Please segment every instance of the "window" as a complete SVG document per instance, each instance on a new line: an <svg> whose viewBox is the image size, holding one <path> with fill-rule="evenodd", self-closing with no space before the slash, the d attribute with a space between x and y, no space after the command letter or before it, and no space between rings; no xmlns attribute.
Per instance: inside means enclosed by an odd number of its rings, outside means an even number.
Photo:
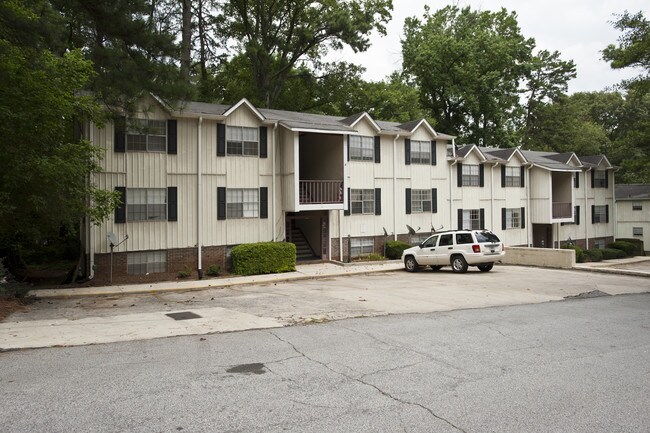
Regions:
<svg viewBox="0 0 650 433"><path fill-rule="evenodd" d="M480 186L480 170L479 165L474 165L462 164L462 186Z"/></svg>
<svg viewBox="0 0 650 433"><path fill-rule="evenodd" d="M453 245L453 239L452 234L446 234L440 236L439 246L446 246Z"/></svg>
<svg viewBox="0 0 650 433"><path fill-rule="evenodd" d="M607 222L607 206L593 206L593 223L602 223Z"/></svg>
<svg viewBox="0 0 650 433"><path fill-rule="evenodd" d="M594 188L606 188L607 186L607 171L603 170L597 170L595 171L594 172Z"/></svg>
<svg viewBox="0 0 650 433"><path fill-rule="evenodd" d="M414 244L412 245L417 245L422 242L422 248L428 248L435 247L437 243L438 238L437 234L436 236L430 236L430 238L428 234L423 234L421 235L413 235L411 239L412 239L412 241L417 238L416 237L420 239L418 243L417 244L412 242ZM423 236L426 238L422 239L422 237Z"/></svg>
<svg viewBox="0 0 650 433"><path fill-rule="evenodd" d="M162 221L167 219L167 189L163 188L150 189L138 188L127 188L126 193L126 205L127 221Z"/></svg>
<svg viewBox="0 0 650 433"><path fill-rule="evenodd" d="M413 189L411 193L411 211L414 213L431 212L432 208L432 193L431 189L425 190L421 190Z"/></svg>
<svg viewBox="0 0 650 433"><path fill-rule="evenodd" d="M226 126L226 153L229 155L254 156L258 156L259 142L259 128L249 127Z"/></svg>
<svg viewBox="0 0 650 433"><path fill-rule="evenodd" d="M166 152L167 144L167 122L163 120L137 119L128 119L126 135L126 150L131 151L160 152Z"/></svg>
<svg viewBox="0 0 650 433"><path fill-rule="evenodd" d="M641 211L643 209L642 204L641 202L633 202L632 205L632 210L637 211Z"/></svg>
<svg viewBox="0 0 650 433"><path fill-rule="evenodd" d="M457 233L456 236L456 244L471 244L474 242L471 234L469 233Z"/></svg>
<svg viewBox="0 0 650 433"><path fill-rule="evenodd" d="M606 244L605 239L601 239L603 238L599 239L595 239L594 242L594 248L601 249L605 248Z"/></svg>
<svg viewBox="0 0 650 433"><path fill-rule="evenodd" d="M643 236L643 227L633 227L633 236Z"/></svg>
<svg viewBox="0 0 650 433"><path fill-rule="evenodd" d="M226 219L245 218L255 218L259 217L259 189L227 189L226 196Z"/></svg>
<svg viewBox="0 0 650 433"><path fill-rule="evenodd" d="M431 141L423 141L411 140L411 164L424 164L431 165Z"/></svg>
<svg viewBox="0 0 650 433"><path fill-rule="evenodd" d="M521 208L507 208L506 211L506 229L521 228Z"/></svg>
<svg viewBox="0 0 650 433"><path fill-rule="evenodd" d="M375 214L375 193L374 189L350 189L350 198L351 202L350 207L352 214Z"/></svg>
<svg viewBox="0 0 650 433"><path fill-rule="evenodd" d="M363 161L374 161L374 138L367 136L350 136L350 160Z"/></svg>
<svg viewBox="0 0 650 433"><path fill-rule="evenodd" d="M349 241L351 241L351 257L357 257L369 254L374 252L374 238L353 238Z"/></svg>
<svg viewBox="0 0 650 433"><path fill-rule="evenodd" d="M505 166L505 187L521 187L521 168L515 167Z"/></svg>
<svg viewBox="0 0 650 433"><path fill-rule="evenodd" d="M145 252L136 252L127 254L127 273L135 275L144 275L152 273L159 273L166 272L167 268L167 251L147 251Z"/></svg>
<svg viewBox="0 0 650 433"><path fill-rule="evenodd" d="M462 217L463 215L462 225L462 229L480 229L480 213L479 209L472 209L470 210L463 210Z"/></svg>

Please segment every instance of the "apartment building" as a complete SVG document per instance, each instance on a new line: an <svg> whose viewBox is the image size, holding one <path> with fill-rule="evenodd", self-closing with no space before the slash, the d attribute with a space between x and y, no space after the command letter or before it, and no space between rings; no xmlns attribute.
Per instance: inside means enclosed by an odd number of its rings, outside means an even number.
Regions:
<svg viewBox="0 0 650 433"><path fill-rule="evenodd" d="M627 185L616 185L616 237L626 239L637 239L643 242L644 251L650 251L650 184L629 184Z"/></svg>
<svg viewBox="0 0 650 433"><path fill-rule="evenodd" d="M244 99L231 106L192 102L171 106L150 95L130 118L121 117L106 126L88 125L85 132L90 140L105 150L101 173L92 180L102 188L118 191L123 199L113 218L99 226L87 226L88 273L99 280L146 280L174 277L178 271L189 270L198 278L209 265L225 266L232 245L264 241L289 241L297 243L300 256L334 261L381 251L387 238L417 243L434 231L453 228L490 228L509 246L553 247L569 242L594 246L613 241L614 223L608 214L613 207L614 170L605 157L579 157L575 155L454 145L454 137L437 131L424 119L402 124L374 119L366 112L345 118L257 108Z"/></svg>

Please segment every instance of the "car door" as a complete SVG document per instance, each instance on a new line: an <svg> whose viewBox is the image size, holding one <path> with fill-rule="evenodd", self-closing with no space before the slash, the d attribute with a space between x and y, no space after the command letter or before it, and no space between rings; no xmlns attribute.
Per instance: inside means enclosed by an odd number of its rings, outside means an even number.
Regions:
<svg viewBox="0 0 650 433"><path fill-rule="evenodd" d="M454 248L453 243L453 234L449 233L440 235L438 245L436 248L436 252L433 264L436 265L449 265L450 261L450 256Z"/></svg>
<svg viewBox="0 0 650 433"><path fill-rule="evenodd" d="M432 236L424 241L420 246L420 248L417 253L417 260L418 264L423 265L430 265L434 264L435 256L436 244L439 236Z"/></svg>

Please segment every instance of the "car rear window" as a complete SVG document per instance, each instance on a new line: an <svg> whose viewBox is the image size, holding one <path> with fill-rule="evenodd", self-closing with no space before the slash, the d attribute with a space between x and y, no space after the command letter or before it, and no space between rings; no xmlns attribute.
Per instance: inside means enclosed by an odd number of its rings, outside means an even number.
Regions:
<svg viewBox="0 0 650 433"><path fill-rule="evenodd" d="M500 239L494 234L490 232L485 231L483 232L475 232L477 240L479 243L492 242L500 242Z"/></svg>

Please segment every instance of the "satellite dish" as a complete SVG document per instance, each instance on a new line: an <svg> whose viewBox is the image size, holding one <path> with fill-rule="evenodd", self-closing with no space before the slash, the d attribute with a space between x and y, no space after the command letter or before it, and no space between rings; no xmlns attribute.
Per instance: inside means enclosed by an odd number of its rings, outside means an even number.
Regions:
<svg viewBox="0 0 650 433"><path fill-rule="evenodd" d="M411 226L407 224L406 226L409 232L409 234L413 235L417 233L416 232Z"/></svg>
<svg viewBox="0 0 650 433"><path fill-rule="evenodd" d="M386 231L385 227L383 227L384 236L388 236L387 229Z"/></svg>
<svg viewBox="0 0 650 433"><path fill-rule="evenodd" d="M433 225L431 225L431 233L435 233L436 231Z"/></svg>
<svg viewBox="0 0 650 433"><path fill-rule="evenodd" d="M114 232L110 231L107 235L108 240L111 245L111 246L115 246L119 243L117 237Z"/></svg>

